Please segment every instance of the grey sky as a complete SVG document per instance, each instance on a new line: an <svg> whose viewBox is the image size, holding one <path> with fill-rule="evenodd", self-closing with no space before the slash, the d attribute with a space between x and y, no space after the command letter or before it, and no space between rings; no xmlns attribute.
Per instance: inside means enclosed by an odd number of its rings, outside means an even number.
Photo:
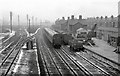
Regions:
<svg viewBox="0 0 120 76"><path fill-rule="evenodd" d="M12 11L13 13L13 17L16 18L19 13L20 17L20 18L24 18L24 19L26 18L26 14L27 14L31 17L34 16L38 18L38 20L47 20L54 21L58 18L60 18L64 16L66 19L68 16L75 15L75 17L78 17L79 15L83 15L83 18L89 17L104 16L110 16L112 15L117 16L118 6L118 1L120 0L0 0L0 19L2 19L4 15L4 18L8 18L9 14L9 11Z"/></svg>

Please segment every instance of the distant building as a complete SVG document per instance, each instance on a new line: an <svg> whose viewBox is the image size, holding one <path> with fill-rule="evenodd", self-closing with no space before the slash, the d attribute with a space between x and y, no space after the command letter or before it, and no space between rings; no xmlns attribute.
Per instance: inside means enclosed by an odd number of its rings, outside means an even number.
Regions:
<svg viewBox="0 0 120 76"><path fill-rule="evenodd" d="M108 18L109 17L105 16L107 18L102 18L104 17L100 18L99 17L93 18L87 18L85 21L85 22L88 26L90 29L95 23L99 26L103 26L110 27L117 27L118 18L113 16L112 14L112 16Z"/></svg>
<svg viewBox="0 0 120 76"><path fill-rule="evenodd" d="M73 14L71 17L71 19L68 17L67 21L62 24L61 25L61 30L67 31L68 32L72 34L75 34L77 29L86 27L87 26L82 23L84 20L84 18L83 20L81 15L79 15L79 19L75 19Z"/></svg>
<svg viewBox="0 0 120 76"><path fill-rule="evenodd" d="M118 15L120 15L120 0L118 3Z"/></svg>
<svg viewBox="0 0 120 76"><path fill-rule="evenodd" d="M117 46L117 42L118 32L118 28L109 27L99 26L97 29L97 38L101 39L108 42L109 44L115 47Z"/></svg>
<svg viewBox="0 0 120 76"><path fill-rule="evenodd" d="M104 40L108 42L109 42L109 44L115 47L117 46L117 42L118 32L118 27L117 29L118 23L118 18L113 16L113 15L110 17L105 16L105 17L104 19L101 15L101 17L91 18L86 19L85 21L88 26L88 28L91 28L96 22L97 24L97 29L95 30L97 33L97 38Z"/></svg>
<svg viewBox="0 0 120 76"><path fill-rule="evenodd" d="M100 16L102 17L95 17L97 18L93 17L85 19L82 19L82 17L80 14L79 19L75 19L73 14L71 17L71 20L69 16L67 20L66 20L63 18L59 20L58 20L54 23L56 23L56 27L57 25L61 30L74 34L76 33L77 29L82 28L88 29L90 30L92 28L94 24L97 24L97 29L95 30L97 34L97 38L102 39L111 43L109 44L112 45L116 47L116 45L118 34L118 27L117 29L118 25L118 18L113 16L113 15L110 17L104 16L106 17Z"/></svg>
<svg viewBox="0 0 120 76"><path fill-rule="evenodd" d="M61 25L62 24L68 21L64 19L66 18L62 17L62 19L57 19L55 22L54 28L55 27L57 29L61 29L62 28Z"/></svg>

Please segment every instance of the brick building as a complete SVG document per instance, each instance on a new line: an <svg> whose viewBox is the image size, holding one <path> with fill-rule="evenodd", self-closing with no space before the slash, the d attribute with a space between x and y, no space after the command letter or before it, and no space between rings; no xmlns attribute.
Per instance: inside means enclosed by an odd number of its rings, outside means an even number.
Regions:
<svg viewBox="0 0 120 76"><path fill-rule="evenodd" d="M114 46L115 48L117 46L117 42L118 32L118 28L113 27L115 28L111 27L106 27L100 26L99 28L98 26L97 33L97 38L101 39L108 42L109 44Z"/></svg>
<svg viewBox="0 0 120 76"><path fill-rule="evenodd" d="M63 17L61 20L56 21L57 26L59 26L61 30L63 30L73 34L75 34L77 29L82 28L84 28L91 29L96 22L97 26L97 29L95 30L97 33L97 38L102 39L106 41L111 42L110 45L112 45L116 47L116 45L118 34L118 28L117 30L118 22L118 18L113 16L113 15L110 17L106 17L108 16L102 17L104 16L93 18L93 17L85 19L82 19L82 17L80 14L79 19L75 19L74 16L75 15L72 15L70 20L69 16L67 20L66 21Z"/></svg>
<svg viewBox="0 0 120 76"><path fill-rule="evenodd" d="M84 18L83 20L81 15L79 15L79 19L75 19L73 14L71 17L71 20L69 16L67 20L65 20L65 22L61 24L61 30L74 34L75 34L77 29L82 28L86 28L86 24L85 26L83 22L84 22Z"/></svg>
<svg viewBox="0 0 120 76"><path fill-rule="evenodd" d="M118 26L118 18L113 16L112 14L112 16L108 18L106 15L104 19L101 15L100 19L99 17L95 18L90 18L86 19L86 22L89 28L91 28L94 23L97 23L97 29L95 30L97 33L97 38L101 39L105 41L109 42L109 44L115 47L117 46L117 42L118 32L117 24Z"/></svg>

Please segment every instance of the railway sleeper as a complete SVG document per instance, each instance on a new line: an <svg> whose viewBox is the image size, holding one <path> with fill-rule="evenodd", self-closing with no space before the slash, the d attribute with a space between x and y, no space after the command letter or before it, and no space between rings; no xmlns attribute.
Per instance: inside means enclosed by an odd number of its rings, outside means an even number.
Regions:
<svg viewBox="0 0 120 76"><path fill-rule="evenodd" d="M79 68L75 65L73 64L75 63L68 63L70 67L71 66L73 69L77 69Z"/></svg>
<svg viewBox="0 0 120 76"><path fill-rule="evenodd" d="M55 63L55 64L59 64L64 63L64 62L60 60L56 60Z"/></svg>
<svg viewBox="0 0 120 76"><path fill-rule="evenodd" d="M55 74L59 74L59 73L55 67L47 67L47 68L49 72L50 73Z"/></svg>
<svg viewBox="0 0 120 76"><path fill-rule="evenodd" d="M46 65L49 67L55 67L54 63L47 63Z"/></svg>
<svg viewBox="0 0 120 76"><path fill-rule="evenodd" d="M84 74L82 71L81 72L79 68L74 68L73 70L75 71L78 76L83 76Z"/></svg>
<svg viewBox="0 0 120 76"><path fill-rule="evenodd" d="M74 75L72 71L71 70L67 68L62 68L64 69L59 69L59 70L62 74L63 75L69 75L73 76Z"/></svg>
<svg viewBox="0 0 120 76"><path fill-rule="evenodd" d="M56 64L59 69L66 68L68 67L63 63L58 63Z"/></svg>

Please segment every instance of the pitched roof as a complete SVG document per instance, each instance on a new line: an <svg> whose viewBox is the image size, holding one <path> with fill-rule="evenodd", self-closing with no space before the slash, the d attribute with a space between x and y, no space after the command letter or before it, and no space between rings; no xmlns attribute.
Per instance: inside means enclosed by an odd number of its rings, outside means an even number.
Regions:
<svg viewBox="0 0 120 76"><path fill-rule="evenodd" d="M109 31L118 32L118 28L108 27L98 27L99 30L104 30Z"/></svg>
<svg viewBox="0 0 120 76"><path fill-rule="evenodd" d="M70 19L69 21L68 19L68 24L71 25L76 25L74 24L78 23L78 19Z"/></svg>
<svg viewBox="0 0 120 76"><path fill-rule="evenodd" d="M59 20L59 23L62 24L68 21L66 20Z"/></svg>
<svg viewBox="0 0 120 76"><path fill-rule="evenodd" d="M69 19L71 20L66 20L66 22L61 24L61 25L65 25L69 24L70 25L74 25L78 23L82 24L83 23L85 22L83 20L75 19Z"/></svg>

